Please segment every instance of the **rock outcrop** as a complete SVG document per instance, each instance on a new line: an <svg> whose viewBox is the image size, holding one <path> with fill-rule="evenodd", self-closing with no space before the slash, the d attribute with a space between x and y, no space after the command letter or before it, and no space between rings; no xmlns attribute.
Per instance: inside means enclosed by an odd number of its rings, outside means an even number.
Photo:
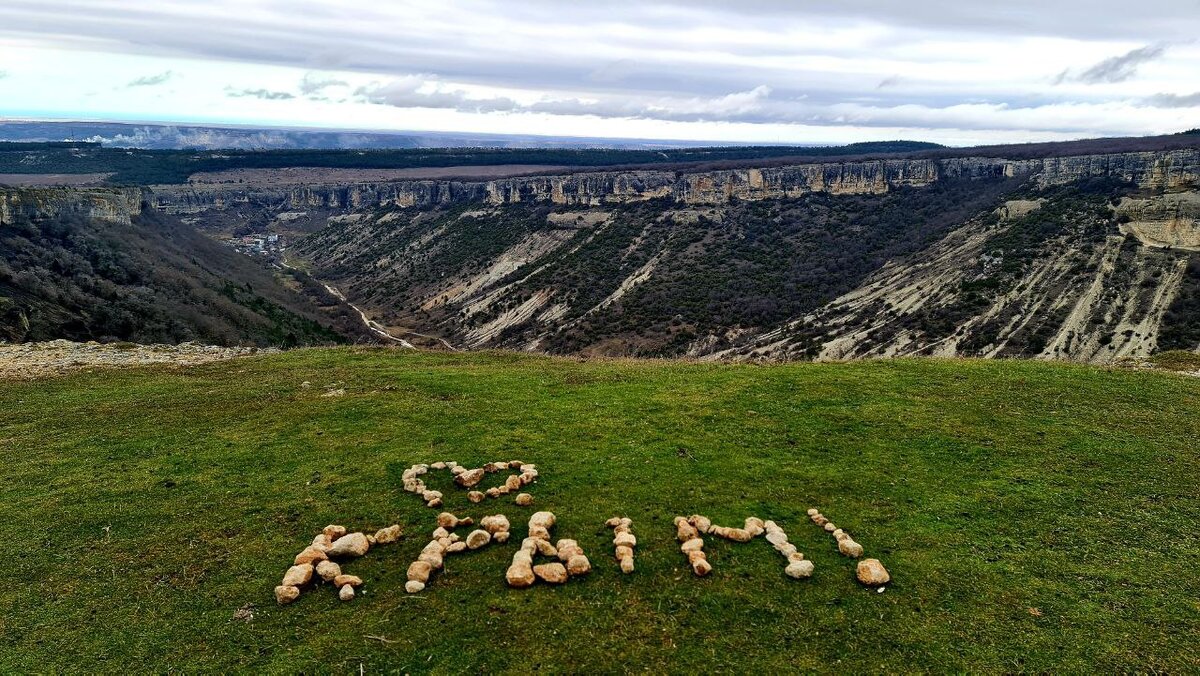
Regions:
<svg viewBox="0 0 1200 676"><path fill-rule="evenodd" d="M72 215L130 225L132 217L141 213L142 195L139 189L121 189L30 188L26 189L0 189L0 225L26 221L36 221Z"/></svg>
<svg viewBox="0 0 1200 676"><path fill-rule="evenodd" d="M1050 158L1019 163L1033 170L1028 173L1035 174L1041 186L1061 185L1088 178L1112 178L1135 184L1140 188L1155 190L1185 190L1200 185L1200 149L1182 149L1164 152L1144 152L1092 155Z"/></svg>
<svg viewBox="0 0 1200 676"><path fill-rule="evenodd" d="M1144 199L1124 198L1116 210L1122 222L1120 228L1122 233L1134 236L1144 245L1159 248L1170 248L1200 251L1200 192L1184 192L1172 194L1160 195Z"/></svg>

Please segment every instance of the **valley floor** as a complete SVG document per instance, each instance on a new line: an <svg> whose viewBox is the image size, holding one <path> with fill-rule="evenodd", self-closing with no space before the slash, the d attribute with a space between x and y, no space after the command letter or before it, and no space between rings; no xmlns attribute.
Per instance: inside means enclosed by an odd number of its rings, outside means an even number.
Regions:
<svg viewBox="0 0 1200 676"><path fill-rule="evenodd" d="M770 366L564 359L497 353L451 354L375 348L306 349L177 369L165 366L72 373L49 379L0 382L0 435L4 466L0 536L13 547L0 586L0 671L361 672L594 672L1197 671L1200 667L1196 467L1200 466L1200 380L1168 374L1027 361L907 360ZM405 571L434 529L436 512L401 490L401 472L413 463L452 459L468 465L512 457L538 464L533 509L503 499L472 506L444 473L429 480L458 516L506 513L515 528L509 544L453 557L422 594L404 594ZM328 588L307 592L293 605L278 607L271 592L297 551L330 522L365 530L400 523L407 537L346 566L366 582L357 599L342 604ZM696 512L731 525L750 515L777 521L817 569L811 580L785 578L782 559L764 542L736 545L708 538L711 577L694 579L673 537L672 517ZM576 538L593 562L592 575L556 588L508 589L503 574L536 508L559 515L553 538ZM856 584L852 564L804 514L817 506L887 566L894 578L882 594ZM638 539L636 573L618 573L605 519L629 515Z"/></svg>

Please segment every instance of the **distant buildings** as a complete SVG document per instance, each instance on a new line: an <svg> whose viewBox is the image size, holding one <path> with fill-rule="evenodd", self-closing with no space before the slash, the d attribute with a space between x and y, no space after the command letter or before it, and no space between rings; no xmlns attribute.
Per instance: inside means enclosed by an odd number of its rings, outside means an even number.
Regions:
<svg viewBox="0 0 1200 676"><path fill-rule="evenodd" d="M226 244L243 253L254 256L262 256L273 259L280 257L285 249L285 241L279 234L250 234L225 240Z"/></svg>

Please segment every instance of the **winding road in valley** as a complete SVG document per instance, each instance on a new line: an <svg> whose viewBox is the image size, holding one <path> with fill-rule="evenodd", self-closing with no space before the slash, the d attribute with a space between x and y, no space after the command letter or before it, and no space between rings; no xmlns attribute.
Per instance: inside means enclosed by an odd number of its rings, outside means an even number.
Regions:
<svg viewBox="0 0 1200 676"><path fill-rule="evenodd" d="M364 325L372 332L382 338L409 349L416 349L416 347L406 340L391 335L389 331L379 323L367 316L363 310L349 301L337 288L320 280L316 280L323 285L326 290L358 313ZM460 351L443 338L428 335L413 331L407 331L412 335L441 342L446 348L452 351ZM314 279L310 273L287 262L285 258L280 258L280 263L283 267L300 272Z"/></svg>
<svg viewBox="0 0 1200 676"><path fill-rule="evenodd" d="M346 299L346 298L338 289L324 282L320 282L329 292L357 312L365 326L374 333L387 340L395 342L403 347L415 349L415 346L405 340L394 337L388 331L375 321L369 318L364 311Z"/></svg>

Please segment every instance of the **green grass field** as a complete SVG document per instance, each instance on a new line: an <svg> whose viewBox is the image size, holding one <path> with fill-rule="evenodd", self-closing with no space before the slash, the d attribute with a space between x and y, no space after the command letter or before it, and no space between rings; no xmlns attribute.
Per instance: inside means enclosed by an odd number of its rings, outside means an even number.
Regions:
<svg viewBox="0 0 1200 676"><path fill-rule="evenodd" d="M501 354L456 355L347 348L300 351L185 369L100 371L41 381L0 383L0 447L3 451L0 535L14 550L0 572L0 672L92 672L591 672L1168 671L1200 671L1200 489L1200 378L1019 361L902 361L757 367L651 362L580 361ZM467 465L514 457L540 466L535 508L520 508L503 498L472 506L443 472L430 480L459 516L504 512L515 525L512 541L453 557L421 595L404 594L405 570L427 540L437 513L400 489L400 472L414 462L454 459ZM397 521L408 537L344 567L365 579L365 595L343 604L327 586L279 608L271 592L297 552L327 523L372 530ZM776 520L817 568L812 580L785 578L783 560L762 538L743 546L707 538L712 576L696 580L673 540L672 516L699 512L729 526L752 514ZM504 572L536 508L557 513L556 537L577 538L594 564L592 575L557 588L507 589ZM831 538L804 517L816 505L889 567L894 579L882 594L861 587ZM636 574L618 573L605 518L631 516L639 542ZM233 619L242 607L253 607L253 620Z"/></svg>

